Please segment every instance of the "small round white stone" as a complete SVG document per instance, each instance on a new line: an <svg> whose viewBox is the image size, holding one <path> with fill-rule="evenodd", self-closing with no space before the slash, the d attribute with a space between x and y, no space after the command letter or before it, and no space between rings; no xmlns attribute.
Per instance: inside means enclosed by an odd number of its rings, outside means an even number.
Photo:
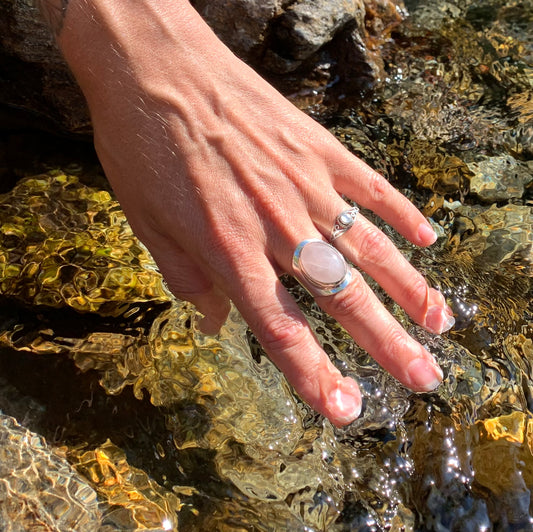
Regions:
<svg viewBox="0 0 533 532"><path fill-rule="evenodd" d="M314 241L305 245L302 250L300 256L300 264L303 272L312 280L318 283L329 285L333 285L338 283L343 280L346 274L347 265L341 253L327 243L318 241Z"/></svg>
<svg viewBox="0 0 533 532"><path fill-rule="evenodd" d="M350 225L353 221L353 216L348 212L344 212L340 214L338 220L341 225L346 227L346 226Z"/></svg>

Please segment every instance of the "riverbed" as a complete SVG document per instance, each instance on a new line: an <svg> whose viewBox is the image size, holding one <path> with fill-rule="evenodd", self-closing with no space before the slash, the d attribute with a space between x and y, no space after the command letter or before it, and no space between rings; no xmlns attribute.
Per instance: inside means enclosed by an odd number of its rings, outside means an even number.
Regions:
<svg viewBox="0 0 533 532"><path fill-rule="evenodd" d="M456 327L439 337L413 324L401 309L369 279L381 299L408 331L434 353L444 372L444 383L432 393L414 394L389 377L289 276L282 279L300 303L323 346L341 371L359 381L365 402L361 418L340 430L305 406L270 362L235 309L217 338L199 333L194 307L171 297L148 252L134 236L103 175L89 140L61 137L27 122L2 132L0 233L0 522L3 530L360 531L533 531L532 495L533 479L533 2L493 0L406 1L410 16L394 30L383 52L387 78L373 88L357 94L344 93L341 82L289 94L295 103L330 129L345 146L377 169L414 202L431 221L440 238L427 250L412 246L379 220L373 218L433 286L443 291L455 313Z"/></svg>

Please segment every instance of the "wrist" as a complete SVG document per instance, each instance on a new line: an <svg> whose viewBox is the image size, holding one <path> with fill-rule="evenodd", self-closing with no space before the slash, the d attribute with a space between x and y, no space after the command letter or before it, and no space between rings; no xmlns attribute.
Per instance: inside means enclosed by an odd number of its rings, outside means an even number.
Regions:
<svg viewBox="0 0 533 532"><path fill-rule="evenodd" d="M221 53L233 56L218 39L187 0L160 0L153 2L146 0L114 2L102 0L35 0L56 37L58 44L86 97L91 107L95 98L107 100L122 87L138 84L141 90L149 92L154 88L165 91L165 85L171 84L173 90L180 90L180 86L187 83L201 89L202 74L211 69L213 64L219 64Z"/></svg>

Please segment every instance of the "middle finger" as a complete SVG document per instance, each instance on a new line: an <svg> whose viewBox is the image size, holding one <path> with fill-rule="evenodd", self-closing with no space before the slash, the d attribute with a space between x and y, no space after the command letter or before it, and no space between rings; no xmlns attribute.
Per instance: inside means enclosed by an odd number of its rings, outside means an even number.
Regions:
<svg viewBox="0 0 533 532"><path fill-rule="evenodd" d="M357 271L352 271L352 281L344 290L332 295L315 297L316 302L342 325L358 344L362 347L385 369L400 381L414 391L430 391L436 388L442 380L443 374L434 358L424 347L411 337L407 333L385 308Z"/></svg>
<svg viewBox="0 0 533 532"><path fill-rule="evenodd" d="M341 324L359 345L365 349L389 372L408 387L416 391L431 391L442 381L442 372L429 352L409 335L385 308L357 270L341 265L344 261L338 252L321 240L317 239L306 239L299 242L293 255L293 273L299 280L315 297L316 302L329 314Z"/></svg>

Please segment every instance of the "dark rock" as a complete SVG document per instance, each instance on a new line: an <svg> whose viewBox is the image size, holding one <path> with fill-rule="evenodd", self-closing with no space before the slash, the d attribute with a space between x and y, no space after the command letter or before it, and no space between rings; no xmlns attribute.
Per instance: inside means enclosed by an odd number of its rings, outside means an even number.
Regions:
<svg viewBox="0 0 533 532"><path fill-rule="evenodd" d="M90 118L84 98L52 38L37 9L28 0L0 0L0 104L16 107L40 115L41 124L53 128L59 127L71 133L90 133Z"/></svg>
<svg viewBox="0 0 533 532"><path fill-rule="evenodd" d="M285 0L194 0L193 5L223 41L240 57L266 76L273 75L283 76L299 69L298 80L304 78L325 62L337 71L321 79L324 85L334 78L356 73L353 78L359 85L370 86L383 77L380 46L388 38L390 27L402 19L403 5L399 0L298 0L292 2ZM27 0L0 0L0 104L11 106L39 115L41 125L54 129L60 127L68 132L91 133L89 113L82 95L36 8ZM320 52L329 44L327 62L320 56ZM282 79L277 86L284 86Z"/></svg>
<svg viewBox="0 0 533 532"><path fill-rule="evenodd" d="M277 0L226 0L222 1L194 0L192 4L213 29L219 38L225 42L238 56L246 60L258 59L263 55L271 21L283 12L283 5L287 1Z"/></svg>
<svg viewBox="0 0 533 532"><path fill-rule="evenodd" d="M338 32L349 23L358 27L363 28L365 8L362 0L347 0L323 1L303 0L289 6L285 12L274 22L273 27L272 52L284 58L289 59L292 64L292 68L296 68L302 61L307 59L325 44L331 41Z"/></svg>

